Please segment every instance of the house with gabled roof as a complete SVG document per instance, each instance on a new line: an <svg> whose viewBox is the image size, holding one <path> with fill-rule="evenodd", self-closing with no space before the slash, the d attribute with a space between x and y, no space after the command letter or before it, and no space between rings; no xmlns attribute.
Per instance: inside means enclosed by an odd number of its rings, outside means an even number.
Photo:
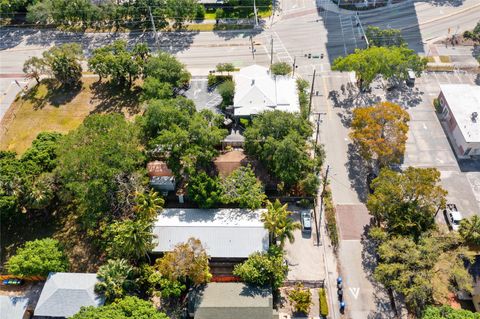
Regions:
<svg viewBox="0 0 480 319"><path fill-rule="evenodd" d="M242 69L234 74L235 90L233 109L233 113L235 117L248 117L270 110L277 110L295 113L300 112L300 108L296 82L294 78L289 76L273 76L268 68L258 65L252 65Z"/></svg>
<svg viewBox="0 0 480 319"><path fill-rule="evenodd" d="M34 319L59 319L68 318L79 312L80 308L84 306L93 306L97 307L103 305L105 301L103 297L96 294L94 290L95 284L98 282L97 275L93 273L50 273L46 281L34 311Z"/></svg>

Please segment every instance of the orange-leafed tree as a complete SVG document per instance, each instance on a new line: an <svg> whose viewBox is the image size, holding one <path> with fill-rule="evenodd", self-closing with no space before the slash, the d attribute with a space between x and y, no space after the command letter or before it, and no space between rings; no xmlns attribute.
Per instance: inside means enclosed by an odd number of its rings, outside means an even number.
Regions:
<svg viewBox="0 0 480 319"><path fill-rule="evenodd" d="M396 104L388 102L383 102L372 106L364 108L358 108L354 110L353 114L351 138L358 147L360 154L365 160L370 161L374 160L379 167L383 167L387 165L400 163L405 151L408 130L409 114L400 106Z"/></svg>

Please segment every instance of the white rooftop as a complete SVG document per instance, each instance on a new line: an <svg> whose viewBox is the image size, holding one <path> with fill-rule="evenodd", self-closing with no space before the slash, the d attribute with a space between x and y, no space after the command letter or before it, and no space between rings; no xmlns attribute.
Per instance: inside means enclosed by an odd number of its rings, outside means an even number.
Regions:
<svg viewBox="0 0 480 319"><path fill-rule="evenodd" d="M164 209L157 218L154 228L154 234L157 236L156 241L157 243L152 252L163 252L172 251L175 245L186 242L191 237L199 239L202 243L210 257L227 258L245 258L254 252L259 251L263 252L268 250L268 233L260 219L261 210L231 209Z"/></svg>
<svg viewBox="0 0 480 319"><path fill-rule="evenodd" d="M67 318L72 316L78 312L82 306L98 306L103 305L104 301L103 297L97 295L94 291L94 285L98 282L96 273L50 273L44 286L34 312L34 316L45 317L56 317Z"/></svg>
<svg viewBox="0 0 480 319"><path fill-rule="evenodd" d="M23 319L26 311L27 311L29 299L27 297L9 296L0 296L0 319Z"/></svg>
<svg viewBox="0 0 480 319"><path fill-rule="evenodd" d="M260 113L269 110L279 110L289 112L300 112L296 82L294 78L287 76L271 76L268 68L257 65L252 65L241 69L239 72L234 74L235 89L234 104L234 116L247 116Z"/></svg>
<svg viewBox="0 0 480 319"><path fill-rule="evenodd" d="M465 84L444 84L440 86L444 96L463 136L466 142L480 142L480 86ZM478 115L477 115L476 121L472 120L472 115L475 111Z"/></svg>

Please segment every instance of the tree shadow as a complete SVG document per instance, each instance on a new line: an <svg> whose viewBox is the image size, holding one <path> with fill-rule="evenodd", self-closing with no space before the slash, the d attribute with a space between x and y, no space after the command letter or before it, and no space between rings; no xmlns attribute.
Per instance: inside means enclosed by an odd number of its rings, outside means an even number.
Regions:
<svg viewBox="0 0 480 319"><path fill-rule="evenodd" d="M221 29L224 27L220 26L216 26L213 31L215 35L226 41L237 38L249 38L250 36L254 37L262 33L263 32L263 28L242 29L238 30L229 30Z"/></svg>
<svg viewBox="0 0 480 319"><path fill-rule="evenodd" d="M401 105L407 108L416 106L422 102L422 96L424 92L419 90L417 87L410 87L403 84L398 86L391 90L387 90L385 96L388 101Z"/></svg>
<svg viewBox="0 0 480 319"><path fill-rule="evenodd" d="M0 51L12 48L18 46L24 39L24 37L28 37L33 36L40 31L33 29L22 29L16 28L2 27L0 30Z"/></svg>
<svg viewBox="0 0 480 319"><path fill-rule="evenodd" d="M140 113L140 104L141 88L137 86L133 86L132 88L128 88L120 87L108 82L99 82L97 81L90 86L93 95L91 99L91 103L96 105L95 109L91 112L92 114L99 113L104 113L127 112L128 115L134 115Z"/></svg>
<svg viewBox="0 0 480 319"><path fill-rule="evenodd" d="M80 82L76 85L72 87L66 87L62 85L54 79L45 79L40 82L40 84L36 85L26 93L24 99L31 102L34 110L39 110L43 108L48 104L49 104L55 107L59 107L69 103L79 94L82 89L82 83Z"/></svg>
<svg viewBox="0 0 480 319"><path fill-rule="evenodd" d="M345 163L348 173L348 175L352 188L354 188L361 202L365 203L367 199L368 195L367 175L370 171L368 166L364 159L360 155L357 146L352 143L348 144L348 160L346 164Z"/></svg>

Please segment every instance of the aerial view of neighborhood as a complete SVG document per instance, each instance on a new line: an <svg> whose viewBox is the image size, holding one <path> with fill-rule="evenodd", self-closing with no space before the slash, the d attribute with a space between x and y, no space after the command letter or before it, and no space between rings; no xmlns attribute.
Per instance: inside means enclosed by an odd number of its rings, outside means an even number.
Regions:
<svg viewBox="0 0 480 319"><path fill-rule="evenodd" d="M480 319L480 0L0 0L0 319Z"/></svg>

